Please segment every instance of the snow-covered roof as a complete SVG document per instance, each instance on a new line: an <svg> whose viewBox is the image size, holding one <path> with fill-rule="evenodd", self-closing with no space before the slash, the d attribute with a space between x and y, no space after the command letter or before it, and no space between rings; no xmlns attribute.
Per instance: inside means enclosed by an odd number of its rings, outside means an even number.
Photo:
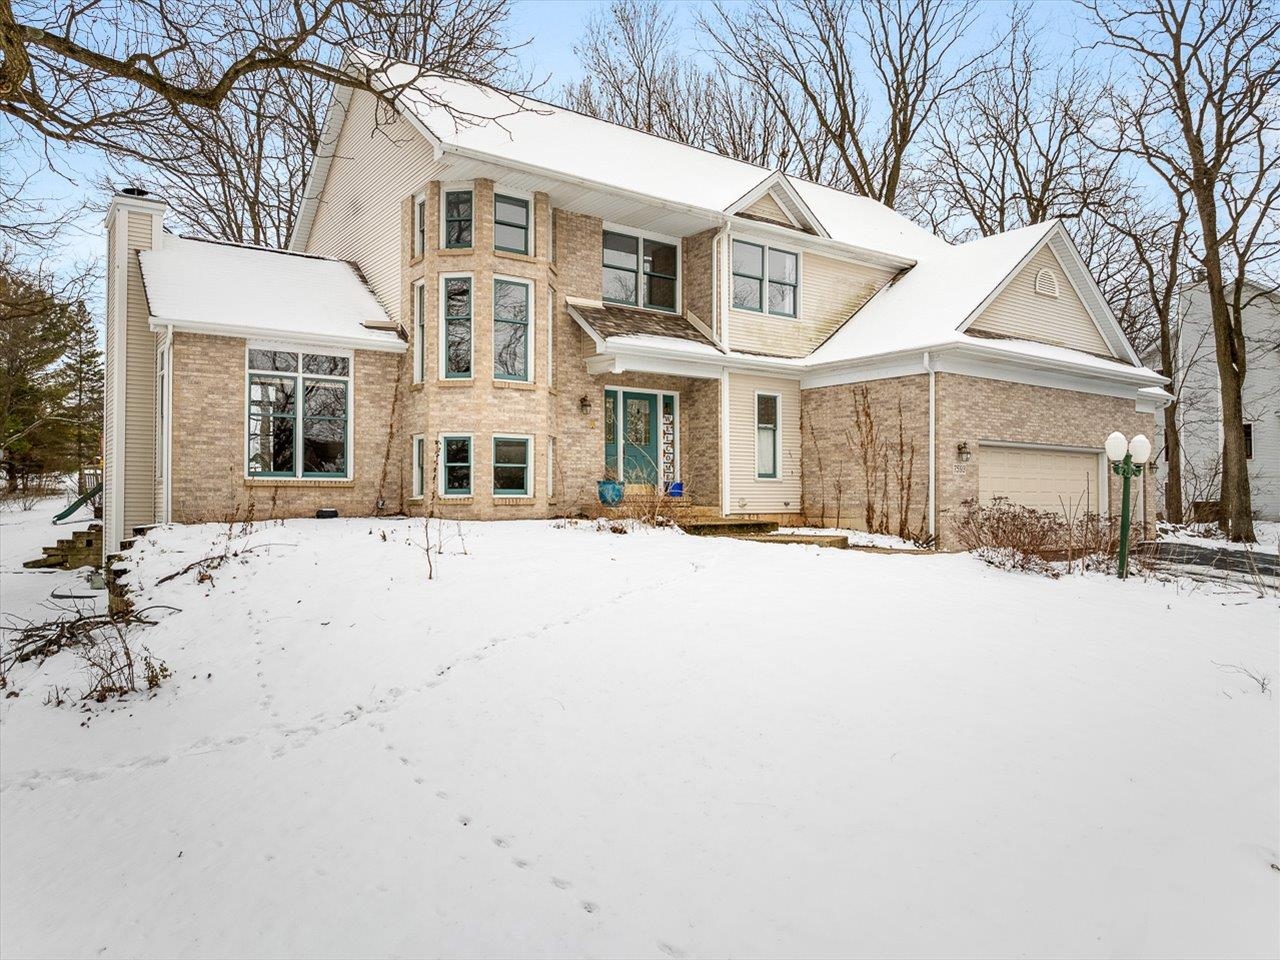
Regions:
<svg viewBox="0 0 1280 960"><path fill-rule="evenodd" d="M391 321L355 268L346 261L263 248L165 235L160 249L141 251L139 257L150 313L157 322L191 330L229 335L307 339L363 349L403 350L403 344L395 332L385 328Z"/></svg>
<svg viewBox="0 0 1280 960"><path fill-rule="evenodd" d="M795 191L832 240L909 260L945 242L879 202L780 174L772 170L530 98L508 96L471 82L423 73L414 65L394 64L385 69L388 86L399 88L398 103L443 149L478 155L578 181L643 195L662 202L713 213L727 212L766 180L782 177ZM373 67L383 62L375 54L353 54Z"/></svg>

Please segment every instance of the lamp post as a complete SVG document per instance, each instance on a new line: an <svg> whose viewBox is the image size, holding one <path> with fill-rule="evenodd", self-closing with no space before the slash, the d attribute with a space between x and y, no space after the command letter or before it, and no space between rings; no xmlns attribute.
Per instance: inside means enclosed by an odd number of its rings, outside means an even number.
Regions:
<svg viewBox="0 0 1280 960"><path fill-rule="evenodd" d="M1108 436L1105 442L1106 455L1111 462L1113 472L1122 478L1122 498L1120 540L1118 560L1118 577L1126 579L1130 525L1130 482L1132 477L1140 477L1151 453L1151 442L1141 433L1129 441L1118 431Z"/></svg>

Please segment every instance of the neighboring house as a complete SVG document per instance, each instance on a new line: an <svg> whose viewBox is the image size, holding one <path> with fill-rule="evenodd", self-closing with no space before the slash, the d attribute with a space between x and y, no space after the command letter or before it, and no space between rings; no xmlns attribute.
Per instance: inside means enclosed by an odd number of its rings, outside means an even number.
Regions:
<svg viewBox="0 0 1280 960"><path fill-rule="evenodd" d="M424 79L470 119L464 124L410 96L381 127L371 94L336 91L289 252L177 238L162 229L165 205L149 196L116 196L108 212L108 377L106 513L108 550L138 523L307 515L322 506L350 515L422 511L428 499L437 515L464 518L541 518L594 509L599 479L620 476L641 488L682 482L686 500L710 512L829 522L864 523L867 484L854 430L857 411L868 412L878 432L872 498L892 515L910 492L909 527L951 545L950 525L966 499L1001 496L1055 511L1064 501L1103 513L1116 507L1118 487L1101 454L1109 431L1152 434L1165 380L1140 364L1063 227L1055 221L953 247L879 203L541 103L516 113L506 99L464 82Z"/></svg>
<svg viewBox="0 0 1280 960"><path fill-rule="evenodd" d="M1220 391L1213 330L1206 288L1202 283L1185 289L1180 294L1178 336L1178 418L1182 448L1183 484L1188 511L1197 503L1216 502L1220 494L1222 435ZM1261 519L1280 520L1280 296L1249 286L1245 292L1248 303L1242 314L1246 347L1246 368L1242 398L1253 515Z"/></svg>

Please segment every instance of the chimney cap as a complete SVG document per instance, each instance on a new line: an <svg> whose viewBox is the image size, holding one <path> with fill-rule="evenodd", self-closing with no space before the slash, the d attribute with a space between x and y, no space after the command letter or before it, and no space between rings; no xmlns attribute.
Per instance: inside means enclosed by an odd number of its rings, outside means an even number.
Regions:
<svg viewBox="0 0 1280 960"><path fill-rule="evenodd" d="M138 198L143 198L149 196L149 191L142 187L138 186L131 186L120 189L121 195Z"/></svg>

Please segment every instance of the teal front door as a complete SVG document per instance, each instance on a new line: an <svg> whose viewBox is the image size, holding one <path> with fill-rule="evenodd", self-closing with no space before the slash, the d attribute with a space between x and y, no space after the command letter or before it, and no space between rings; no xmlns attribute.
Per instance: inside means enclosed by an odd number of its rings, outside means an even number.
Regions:
<svg viewBox="0 0 1280 960"><path fill-rule="evenodd" d="M659 457L658 399L657 394L623 392L622 401L623 481L630 484L657 484Z"/></svg>

